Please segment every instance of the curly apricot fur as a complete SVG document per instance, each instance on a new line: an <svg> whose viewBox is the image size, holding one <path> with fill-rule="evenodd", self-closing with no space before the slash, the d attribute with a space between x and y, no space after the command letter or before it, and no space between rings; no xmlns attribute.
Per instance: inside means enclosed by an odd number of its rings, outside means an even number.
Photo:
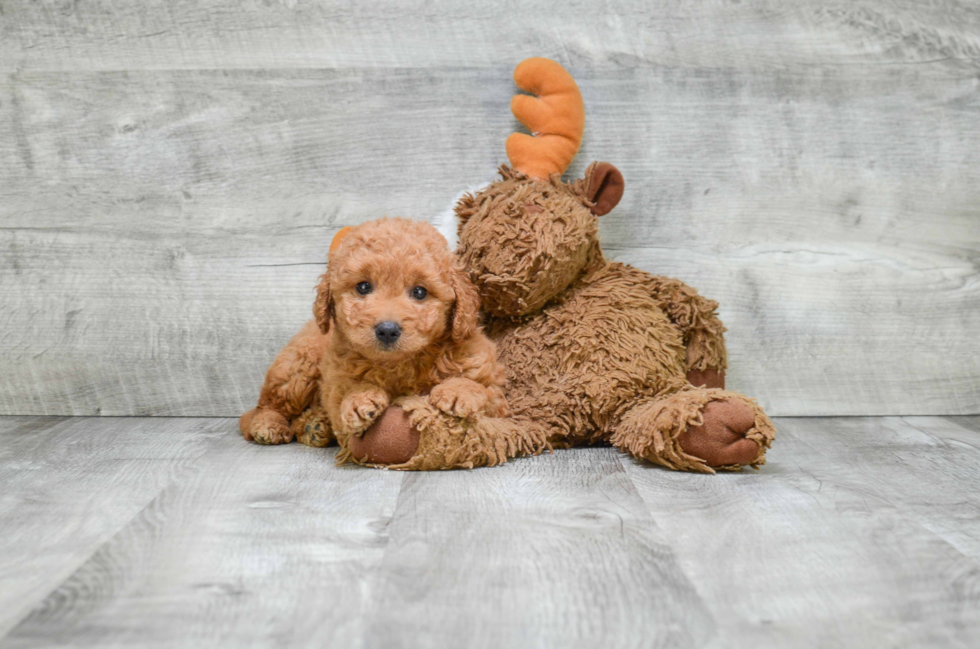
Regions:
<svg viewBox="0 0 980 649"><path fill-rule="evenodd" d="M314 320L306 324L277 357L268 371L256 409L242 416L240 425L245 438L272 444L291 441L295 435L303 443L323 447L332 437L344 444L349 436L362 434L393 399L428 394L443 382L442 398L455 392L452 408L456 413L501 415L507 411L502 389L505 375L496 358L496 347L482 332L478 324L479 297L474 286L444 239L430 224L402 219L383 219L359 225L335 240L326 272L320 278L313 310ZM391 348L378 344L374 327L381 321L397 322L402 332ZM371 291L363 296L355 289L360 282L370 282ZM417 285L426 289L422 300L411 293Z"/></svg>

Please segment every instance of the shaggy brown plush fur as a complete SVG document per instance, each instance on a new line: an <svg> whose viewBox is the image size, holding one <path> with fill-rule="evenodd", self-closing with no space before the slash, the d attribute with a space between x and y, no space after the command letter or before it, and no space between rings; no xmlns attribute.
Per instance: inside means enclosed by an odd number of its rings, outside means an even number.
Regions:
<svg viewBox="0 0 980 649"><path fill-rule="evenodd" d="M327 272L321 277L314 306L315 321L308 323L277 357L267 374L257 408L242 416L239 424L245 438L267 444L290 442L294 437L311 446L325 446L335 437L345 449L339 457L345 460L349 438L360 437L396 398L420 395L436 410L464 423L480 414L499 416L507 412L502 390L504 374L496 359L496 347L477 327L479 300L476 290L442 236L428 224L399 219L381 220L354 227L331 253ZM394 323L401 331L396 340L387 345L375 328L381 323ZM396 454L375 456L375 461L402 461L408 457Z"/></svg>
<svg viewBox="0 0 980 649"><path fill-rule="evenodd" d="M423 469L495 465L515 455L583 444L610 443L640 458L676 469L706 472L762 465L776 430L755 402L739 394L722 390L726 360L722 325L714 312L718 305L677 280L659 277L604 258L598 239L596 204L604 214L622 193L622 178L610 164L592 164L585 178L566 185L555 175L543 181L502 166L501 179L474 195L463 196L456 209L460 222L458 252L480 292L487 315L487 333L496 342L509 379L505 390L512 414L506 418L477 417L463 423L416 399L401 402L419 435L418 449L411 459L392 468ZM604 191L618 192L611 201Z"/></svg>
<svg viewBox="0 0 980 649"><path fill-rule="evenodd" d="M332 387L337 364L326 356L357 347L361 323L352 307L340 306L352 333L323 349L315 328L304 328L270 369L258 409L241 417L245 436L273 444L296 435L305 443L319 446L330 441L330 422L342 422L351 441L338 458L402 469L436 469L497 465L515 456L582 444L611 443L637 457L675 469L706 472L761 465L775 434L771 421L753 400L723 389L726 357L722 325L715 312L718 305L677 280L655 276L604 258L599 242L597 218L614 209L626 187L621 173L609 163L593 163L584 178L566 185L559 178L577 151L584 126L584 106L574 80L557 62L530 58L515 69L516 85L538 96L515 96L511 109L533 134L509 137L507 149L516 168L501 167L501 179L458 203L460 257L477 288L487 315L487 332L496 343L509 376L506 391L512 416L493 416L495 398L482 410L477 406L485 400L453 380L444 383L448 396L433 388L430 396L405 396L390 403L389 395L419 393L452 375L467 377L495 395L498 376L478 369L491 363L487 342L467 344L455 339L463 358L435 376L421 368L440 367L433 358L460 358L439 350L408 371L386 369L385 380L366 381L374 356L357 360L345 355L336 393ZM323 280L316 312L324 332L333 295L348 294L356 273L339 283ZM463 331L475 331L475 296L457 291L457 312L464 308ZM380 421L364 429L388 405Z"/></svg>

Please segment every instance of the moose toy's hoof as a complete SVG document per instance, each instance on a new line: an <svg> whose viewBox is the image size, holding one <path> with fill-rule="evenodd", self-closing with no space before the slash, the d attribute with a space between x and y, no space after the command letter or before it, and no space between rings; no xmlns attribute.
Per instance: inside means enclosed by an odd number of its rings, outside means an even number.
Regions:
<svg viewBox="0 0 980 649"><path fill-rule="evenodd" d="M683 450L689 454L704 460L708 466L715 467L752 464L758 460L763 450L758 443L744 436L754 425L754 412L749 405L741 401L725 400L716 400L706 404L702 412L703 424L699 426L691 426L677 439Z"/></svg>
<svg viewBox="0 0 980 649"><path fill-rule="evenodd" d="M348 449L353 457L359 461L374 464L403 464L414 456L419 444L419 431L412 426L409 416L400 406L389 406L361 436L351 436L348 441Z"/></svg>

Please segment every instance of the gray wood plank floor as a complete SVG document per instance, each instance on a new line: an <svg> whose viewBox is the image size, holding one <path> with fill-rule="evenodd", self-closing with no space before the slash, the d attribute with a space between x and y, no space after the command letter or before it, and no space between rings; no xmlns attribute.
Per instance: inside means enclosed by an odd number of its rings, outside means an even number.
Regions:
<svg viewBox="0 0 980 649"><path fill-rule="evenodd" d="M473 471L408 474L333 465L334 449L253 446L240 440L231 419L117 419L5 417L0 426L0 646L335 646L339 647L746 646L977 646L980 641L980 417L828 418L778 420L781 439L763 470L713 476L674 473L637 462L609 448L577 449Z"/></svg>

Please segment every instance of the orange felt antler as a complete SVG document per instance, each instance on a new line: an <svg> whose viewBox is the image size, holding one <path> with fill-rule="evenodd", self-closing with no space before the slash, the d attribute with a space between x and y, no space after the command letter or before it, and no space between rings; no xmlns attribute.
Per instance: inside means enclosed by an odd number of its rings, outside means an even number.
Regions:
<svg viewBox="0 0 980 649"><path fill-rule="evenodd" d="M506 139L506 151L513 167L531 177L543 179L554 173L561 174L566 170L578 151L584 130L584 104L578 87L571 75L558 63L544 58L531 58L523 61L514 69L514 81L519 88L537 96L515 95L511 100L511 110L515 117L531 131L532 135L513 133Z"/></svg>

